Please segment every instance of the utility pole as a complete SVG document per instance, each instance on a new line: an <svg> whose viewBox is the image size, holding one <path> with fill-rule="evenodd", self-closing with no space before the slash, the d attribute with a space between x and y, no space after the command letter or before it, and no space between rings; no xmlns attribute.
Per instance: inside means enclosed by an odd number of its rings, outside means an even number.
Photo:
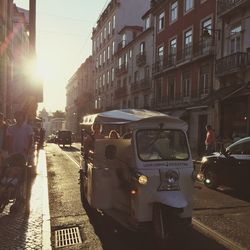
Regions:
<svg viewBox="0 0 250 250"><path fill-rule="evenodd" d="M29 0L29 39L30 53L30 57L35 59L36 55L36 0Z"/></svg>

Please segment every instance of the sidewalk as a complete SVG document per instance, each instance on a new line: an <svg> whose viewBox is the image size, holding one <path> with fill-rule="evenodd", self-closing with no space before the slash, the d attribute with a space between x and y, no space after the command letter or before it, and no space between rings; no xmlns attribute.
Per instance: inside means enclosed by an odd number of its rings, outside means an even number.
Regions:
<svg viewBox="0 0 250 250"><path fill-rule="evenodd" d="M9 213L10 204L4 210L0 215L0 249L10 250L15 249L34 249L41 250L39 249L47 250L51 249L50 242L50 217L49 212L48 193L46 161L46 156L44 150L40 150L39 152L36 169L36 175L33 180L30 199L30 212L28 215L23 211L19 211L15 213Z"/></svg>

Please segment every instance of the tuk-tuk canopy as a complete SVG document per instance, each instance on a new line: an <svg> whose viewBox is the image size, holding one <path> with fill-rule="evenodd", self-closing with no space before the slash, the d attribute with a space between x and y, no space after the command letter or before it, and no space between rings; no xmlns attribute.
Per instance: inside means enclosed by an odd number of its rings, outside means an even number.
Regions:
<svg viewBox="0 0 250 250"><path fill-rule="evenodd" d="M170 116L166 114L155 111L151 111L143 109L122 109L116 110L107 111L95 114L83 116L83 120L82 125L91 125L95 123L104 124L118 124L122 125L123 124L130 124L131 127L136 126L149 127L146 126L156 122L160 124L161 123L166 123L170 124L174 127L182 129L186 131L187 129L187 124L183 121L175 117Z"/></svg>

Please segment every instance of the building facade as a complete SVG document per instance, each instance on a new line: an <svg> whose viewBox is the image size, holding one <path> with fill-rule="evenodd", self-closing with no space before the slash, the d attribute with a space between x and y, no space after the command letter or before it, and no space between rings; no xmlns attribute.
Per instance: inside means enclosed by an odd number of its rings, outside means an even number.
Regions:
<svg viewBox="0 0 250 250"><path fill-rule="evenodd" d="M217 29L221 34L220 39L217 40L216 72L219 88L218 87L219 98L218 102L219 124L219 128L222 138L235 140L236 139L250 134L250 1L244 0L235 1L223 0L217 0Z"/></svg>
<svg viewBox="0 0 250 250"><path fill-rule="evenodd" d="M139 0L135 1L131 0L112 0L103 12L97 22L97 24L92 33L92 49L93 61L95 65L94 79L95 87L95 105L96 111L111 109L118 105L115 99L115 92L117 81L116 77L117 73L116 68L118 63L116 54L120 45L121 47L122 34L118 34L124 26L143 26L143 21L140 17L149 9L149 0Z"/></svg>
<svg viewBox="0 0 250 250"><path fill-rule="evenodd" d="M211 96L215 87L214 74L215 39L216 34L214 33L215 23L216 0L205 1L183 0L185 1L176 0L174 1L166 0L164 1L152 1L152 7L150 11L154 17L155 21L155 54L153 70L153 74L155 89L155 95L154 108L162 112L184 119L189 125L189 136L191 148L201 154L204 149L205 131L206 124L214 124L214 106L207 103L202 105L203 101Z"/></svg>
<svg viewBox="0 0 250 250"><path fill-rule="evenodd" d="M94 98L93 93L94 95L93 72L93 63L92 56L88 57L83 64L82 64L71 78L66 88L66 128L70 130L74 133L79 135L79 125L83 116L94 111Z"/></svg>

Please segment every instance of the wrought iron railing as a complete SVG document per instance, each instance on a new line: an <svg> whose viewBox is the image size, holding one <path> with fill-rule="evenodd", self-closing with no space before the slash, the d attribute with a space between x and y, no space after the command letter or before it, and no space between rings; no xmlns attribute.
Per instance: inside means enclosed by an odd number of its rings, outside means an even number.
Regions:
<svg viewBox="0 0 250 250"><path fill-rule="evenodd" d="M241 5L248 2L250 0L219 0L217 4L217 14L220 15L226 12L228 12L228 11L240 6Z"/></svg>
<svg viewBox="0 0 250 250"><path fill-rule="evenodd" d="M223 75L228 74L233 72L231 71L237 71L246 67L246 66L250 66L250 56L245 52L236 52L236 53L229 55L220 59L216 61L216 74L219 75Z"/></svg>

